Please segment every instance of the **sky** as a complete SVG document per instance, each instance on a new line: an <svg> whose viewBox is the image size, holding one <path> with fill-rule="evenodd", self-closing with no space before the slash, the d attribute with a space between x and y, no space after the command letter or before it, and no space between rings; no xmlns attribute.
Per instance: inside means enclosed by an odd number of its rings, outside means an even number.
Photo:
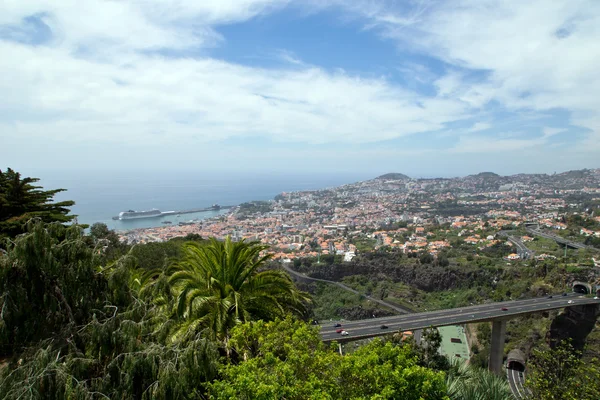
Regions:
<svg viewBox="0 0 600 400"><path fill-rule="evenodd" d="M317 174L402 172L412 176L457 176L489 170L501 174L551 172L600 166L600 2L596 0L397 0L171 0L2 0L0 6L0 167L27 171L117 171L268 172Z"/></svg>

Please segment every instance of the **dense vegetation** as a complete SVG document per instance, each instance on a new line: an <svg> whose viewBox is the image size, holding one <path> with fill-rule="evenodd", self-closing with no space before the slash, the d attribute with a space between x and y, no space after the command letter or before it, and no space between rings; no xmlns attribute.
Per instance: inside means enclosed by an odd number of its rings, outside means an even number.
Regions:
<svg viewBox="0 0 600 400"><path fill-rule="evenodd" d="M90 399L95 398L149 399L252 398L366 398L447 399L449 391L448 380L455 375L447 361L436 352L440 337L427 336L425 347L393 340L375 341L349 355L340 356L335 347L325 346L320 340L317 329L300 320L308 300L281 270L264 270L268 255L260 256L264 246L243 242L168 242L160 245L166 250L179 247L180 255L162 268L140 263L148 257L140 244L114 260L105 256L112 251L104 238L96 242L78 226L65 227L57 223L31 222L28 233L14 238L0 261L2 293L0 328L4 361L0 369L0 398ZM161 254L153 243L149 254ZM459 390L460 384L452 383L452 390ZM466 377L461 377L464 385L470 385Z"/></svg>
<svg viewBox="0 0 600 400"><path fill-rule="evenodd" d="M532 372L527 379L527 386L531 393L531 398L536 398L556 400L595 399L600 392L600 370L597 359L591 359L587 361L581 360L581 354L573 350L569 342L563 342L553 349L543 346L533 350L530 362L530 368ZM559 383L560 390L557 390L557 383Z"/></svg>

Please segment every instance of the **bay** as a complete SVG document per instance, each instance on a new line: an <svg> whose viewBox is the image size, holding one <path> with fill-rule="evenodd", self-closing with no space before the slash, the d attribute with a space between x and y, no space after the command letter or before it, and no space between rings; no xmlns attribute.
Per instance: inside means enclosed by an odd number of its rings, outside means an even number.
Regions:
<svg viewBox="0 0 600 400"><path fill-rule="evenodd" d="M97 222L104 222L112 229L123 230L161 226L163 221L170 221L174 224L184 221L199 220L222 214L225 210L166 216L155 218L121 221L111 219L121 211L134 210L138 211L156 209L163 211L176 211L209 207L213 204L228 206L254 200L270 200L282 192L322 189L371 178L362 174L334 173L319 174L259 173L225 173L227 174L157 171L150 172L112 171L46 171L32 175L41 178L39 184L46 189L63 188L68 190L56 195L55 200L73 200L77 203L72 208L72 213L77 215L78 223L91 224Z"/></svg>

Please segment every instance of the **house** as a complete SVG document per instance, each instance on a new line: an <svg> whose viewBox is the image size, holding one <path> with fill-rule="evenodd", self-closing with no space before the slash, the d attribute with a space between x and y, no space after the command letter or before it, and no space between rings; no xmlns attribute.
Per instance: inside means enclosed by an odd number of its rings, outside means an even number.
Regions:
<svg viewBox="0 0 600 400"><path fill-rule="evenodd" d="M590 236L594 235L594 231L585 228L581 228L580 233L582 235L586 236Z"/></svg>
<svg viewBox="0 0 600 400"><path fill-rule="evenodd" d="M477 238L473 236L471 236L464 239L465 243L471 244L475 244L479 243L480 239Z"/></svg>
<svg viewBox="0 0 600 400"><path fill-rule="evenodd" d="M520 256L518 254L514 253L510 254L505 258L508 260L516 260L520 259Z"/></svg>

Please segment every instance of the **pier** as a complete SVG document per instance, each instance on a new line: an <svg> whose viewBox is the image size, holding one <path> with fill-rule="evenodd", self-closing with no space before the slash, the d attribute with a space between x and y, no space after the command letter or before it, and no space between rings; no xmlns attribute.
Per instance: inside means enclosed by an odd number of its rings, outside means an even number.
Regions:
<svg viewBox="0 0 600 400"><path fill-rule="evenodd" d="M222 210L225 209L230 209L236 206L221 206L218 208L211 207L194 209L186 210L169 212L172 214L185 214L201 212L216 211Z"/></svg>
<svg viewBox="0 0 600 400"><path fill-rule="evenodd" d="M221 206L216 206L212 205L214 206L204 208L188 209L189 210L170 211L160 212L160 214L144 217L136 217L132 218L120 219L119 216L113 216L112 219L115 220L120 220L124 221L136 219L140 219L160 217L164 216L185 214L206 212L213 211L218 211L222 210L229 209L236 207L235 205Z"/></svg>

